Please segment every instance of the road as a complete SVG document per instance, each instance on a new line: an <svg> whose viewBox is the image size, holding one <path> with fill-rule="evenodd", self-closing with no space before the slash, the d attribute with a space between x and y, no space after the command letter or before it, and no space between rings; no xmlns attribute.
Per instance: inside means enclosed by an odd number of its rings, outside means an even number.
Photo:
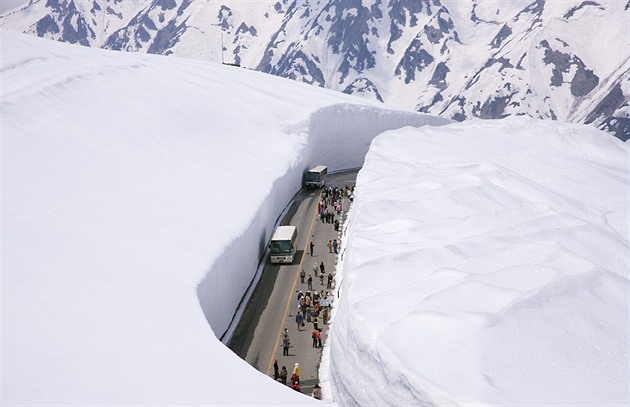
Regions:
<svg viewBox="0 0 630 407"><path fill-rule="evenodd" d="M324 263L326 273L333 271L336 263L336 254L330 253L326 245L329 240L340 239L340 232L334 230L334 225L322 222L317 214L317 205L321 196L321 190L302 190L297 195L281 225L295 225L298 230L297 246L298 250L297 257L292 265L272 265L268 260L258 283L251 296L229 343L228 347L255 368L267 375L273 376L273 361L277 358L279 366L286 366L290 377L295 363L299 363L301 369L300 382L303 393L310 395L313 387L318 381L318 372L322 349L312 347L311 333L314 325L309 323L299 330L294 318L298 307L297 295L299 291L307 292L307 278L302 284L298 275L302 268L313 277L313 289L319 291L331 291L313 273L313 264ZM327 186L340 187L354 185L357 171L328 175ZM291 345L288 356L283 356L282 339L282 332L284 328L288 329ZM325 340L329 328L323 324L320 317L319 327L323 330ZM308 252L311 240L314 244L313 256ZM348 202L345 198L343 206L344 214L348 207Z"/></svg>

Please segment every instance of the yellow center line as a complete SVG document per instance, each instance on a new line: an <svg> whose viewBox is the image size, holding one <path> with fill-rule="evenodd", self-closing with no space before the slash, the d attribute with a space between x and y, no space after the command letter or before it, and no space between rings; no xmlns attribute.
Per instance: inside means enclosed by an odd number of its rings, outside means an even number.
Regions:
<svg viewBox="0 0 630 407"><path fill-rule="evenodd" d="M297 283L298 277L304 261L306 257L306 254L317 213L315 210L314 213L309 230L304 248L302 260L300 262L296 273L294 279L287 301L275 344L271 356L271 358L268 365L267 374L270 375L274 360L275 360L275 356L283 330L286 319L288 315L291 299L293 297ZM321 191L319 196L321 195Z"/></svg>

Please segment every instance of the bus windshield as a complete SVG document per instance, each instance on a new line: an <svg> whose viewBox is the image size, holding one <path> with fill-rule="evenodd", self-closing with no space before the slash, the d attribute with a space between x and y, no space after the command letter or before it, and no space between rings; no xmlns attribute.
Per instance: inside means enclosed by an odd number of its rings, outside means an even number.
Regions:
<svg viewBox="0 0 630 407"><path fill-rule="evenodd" d="M309 171L308 173L307 171L305 177L307 182L319 182L321 177L319 173L311 172Z"/></svg>
<svg viewBox="0 0 630 407"><path fill-rule="evenodd" d="M272 254L279 253L283 253L290 254L292 251L292 242L289 240L273 240L270 244L270 250Z"/></svg>

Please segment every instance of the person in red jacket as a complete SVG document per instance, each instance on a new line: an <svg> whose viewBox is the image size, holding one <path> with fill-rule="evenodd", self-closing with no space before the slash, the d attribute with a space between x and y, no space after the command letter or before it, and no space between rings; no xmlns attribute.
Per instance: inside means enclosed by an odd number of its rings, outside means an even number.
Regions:
<svg viewBox="0 0 630 407"><path fill-rule="evenodd" d="M292 389L297 391L300 392L301 392L301 389L298 382L297 381L292 385Z"/></svg>

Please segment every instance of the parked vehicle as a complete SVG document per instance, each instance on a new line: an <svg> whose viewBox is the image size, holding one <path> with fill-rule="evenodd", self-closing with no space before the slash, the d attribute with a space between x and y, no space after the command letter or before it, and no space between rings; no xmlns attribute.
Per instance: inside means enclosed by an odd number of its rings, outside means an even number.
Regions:
<svg viewBox="0 0 630 407"><path fill-rule="evenodd" d="M270 259L271 263L292 263L295 258L297 250L296 251L297 228L294 226L279 226L274 233L270 242Z"/></svg>
<svg viewBox="0 0 630 407"><path fill-rule="evenodd" d="M304 183L305 187L310 188L323 188L325 185L328 171L327 166L319 165L311 169L306 172L304 178Z"/></svg>

